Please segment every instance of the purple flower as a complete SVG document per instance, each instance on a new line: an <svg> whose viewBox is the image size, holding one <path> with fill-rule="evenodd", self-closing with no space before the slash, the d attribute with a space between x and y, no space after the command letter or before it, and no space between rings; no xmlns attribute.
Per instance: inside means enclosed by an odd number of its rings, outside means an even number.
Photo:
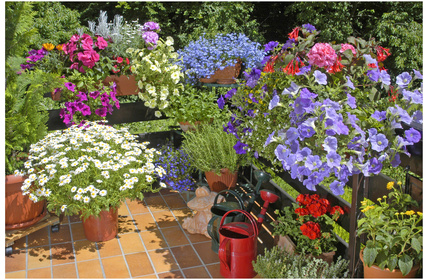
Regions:
<svg viewBox="0 0 428 280"><path fill-rule="evenodd" d="M237 89L235 88L234 88L230 90L226 93L227 94L223 96L228 99L229 99L236 93Z"/></svg>
<svg viewBox="0 0 428 280"><path fill-rule="evenodd" d="M303 24L302 26L307 32L312 33L317 30L316 29L313 25L312 25L308 23L307 24Z"/></svg>
<svg viewBox="0 0 428 280"><path fill-rule="evenodd" d="M382 84L389 85L390 85L390 76L387 72L386 70L382 70L380 73L380 77Z"/></svg>
<svg viewBox="0 0 428 280"><path fill-rule="evenodd" d="M370 160L369 167L368 171L371 173L375 174L379 174L382 169L382 165L383 166L381 162L379 162L377 158L371 158Z"/></svg>
<svg viewBox="0 0 428 280"><path fill-rule="evenodd" d="M65 82L67 83L64 83L65 87L69 90L73 92L75 91L75 87L76 87L73 83L69 82Z"/></svg>
<svg viewBox="0 0 428 280"><path fill-rule="evenodd" d="M370 54L364 54L363 57L365 58L366 64L376 64L377 66L377 61L374 57L373 59Z"/></svg>
<svg viewBox="0 0 428 280"><path fill-rule="evenodd" d="M396 167L400 165L401 161L399 152L398 154L397 152L394 157L391 161L391 163L390 161L392 167Z"/></svg>
<svg viewBox="0 0 428 280"><path fill-rule="evenodd" d="M265 49L265 52L268 52L274 50L274 48L278 46L278 42L274 41L270 41L270 42L264 45Z"/></svg>
<svg viewBox="0 0 428 280"><path fill-rule="evenodd" d="M397 76L396 82L399 87L404 88L409 84L412 79L411 75L407 72L404 72Z"/></svg>
<svg viewBox="0 0 428 280"><path fill-rule="evenodd" d="M250 88L254 88L256 86L259 79L261 75L261 70L256 68L252 68L251 72L249 74L246 72L243 73L244 76L247 82L246 85L250 87Z"/></svg>
<svg viewBox="0 0 428 280"><path fill-rule="evenodd" d="M102 93L100 99L103 106L107 106L108 103L109 105L109 99L110 101L108 94L106 93Z"/></svg>
<svg viewBox="0 0 428 280"><path fill-rule="evenodd" d="M302 67L299 72L295 74L296 76L303 75L310 71L311 71L311 66L309 65Z"/></svg>
<svg viewBox="0 0 428 280"><path fill-rule="evenodd" d="M356 104L356 100L352 95L348 94L347 95L347 103L350 108L355 109L357 107Z"/></svg>
<svg viewBox="0 0 428 280"><path fill-rule="evenodd" d="M386 111L382 111L380 112L376 110L371 116L373 118L377 120L378 121L382 121L386 119Z"/></svg>
<svg viewBox="0 0 428 280"><path fill-rule="evenodd" d="M270 134L269 135L264 144L264 148L265 147L271 143L273 139L273 137L276 131L274 131Z"/></svg>
<svg viewBox="0 0 428 280"><path fill-rule="evenodd" d="M290 154L290 150L284 145L280 144L275 148L275 150L274 152L278 160L282 161L286 161L289 154Z"/></svg>
<svg viewBox="0 0 428 280"><path fill-rule="evenodd" d="M290 127L286 132L286 141L284 142L289 143L290 143L295 140L299 137L299 134L297 128L293 127Z"/></svg>
<svg viewBox="0 0 428 280"><path fill-rule="evenodd" d="M282 46L282 50L286 50L286 49L295 47L296 45L295 39L293 37L292 39L288 39L284 45Z"/></svg>
<svg viewBox="0 0 428 280"><path fill-rule="evenodd" d="M315 70L313 74L313 76L314 76L317 83L322 85L326 85L327 83L327 76L325 74L318 70Z"/></svg>
<svg viewBox="0 0 428 280"><path fill-rule="evenodd" d="M282 95L288 95L290 97L294 97L299 91L300 87L296 84L293 82L291 82L291 84L289 88L285 88L282 93Z"/></svg>
<svg viewBox="0 0 428 280"><path fill-rule="evenodd" d="M85 116L91 115L91 111L90 106L87 105L83 103L79 102L78 104L77 102L77 107L80 112L81 110L82 115Z"/></svg>
<svg viewBox="0 0 428 280"><path fill-rule="evenodd" d="M100 94L100 92L98 91L94 91L89 93L89 97L94 98L92 99L97 99Z"/></svg>
<svg viewBox="0 0 428 280"><path fill-rule="evenodd" d="M306 157L310 155L311 155L312 151L307 147L305 147L302 149L297 151L296 155L296 159L297 161L301 161L306 160Z"/></svg>
<svg viewBox="0 0 428 280"><path fill-rule="evenodd" d="M423 116L421 111L419 110L418 110L414 112L412 116L413 121L418 123L422 124L423 120Z"/></svg>
<svg viewBox="0 0 428 280"><path fill-rule="evenodd" d="M329 152L326 157L327 159L327 163L328 167L332 168L335 167L339 167L340 165L341 160L341 156L335 152L333 151L331 152Z"/></svg>
<svg viewBox="0 0 428 280"><path fill-rule="evenodd" d="M146 44L152 44L146 49L152 50L157 46L158 38L159 40L159 36L156 32L150 31L146 31L148 32L143 33L142 37L144 40Z"/></svg>
<svg viewBox="0 0 428 280"><path fill-rule="evenodd" d="M107 109L104 107L100 108L95 110L95 114L96 114L101 117L106 117L107 113Z"/></svg>
<svg viewBox="0 0 428 280"><path fill-rule="evenodd" d="M303 88L300 93L300 97L302 98L309 99L313 99L317 97L318 95L309 91L307 88Z"/></svg>
<svg viewBox="0 0 428 280"><path fill-rule="evenodd" d="M423 79L423 75L417 70L413 69L413 71L415 75L415 77L419 79Z"/></svg>
<svg viewBox="0 0 428 280"><path fill-rule="evenodd" d="M337 150L337 138L336 138L332 136L329 136L325 138L323 145L324 149L327 153L334 152Z"/></svg>
<svg viewBox="0 0 428 280"><path fill-rule="evenodd" d="M351 80L350 81L350 77L348 76L346 76L347 80L347 84L346 84L349 88L354 89L355 89L355 87Z"/></svg>
<svg viewBox="0 0 428 280"><path fill-rule="evenodd" d="M237 154L246 154L247 152L246 146L247 148L248 146L248 145L243 143L239 141L232 147L235 149L235 150Z"/></svg>
<svg viewBox="0 0 428 280"><path fill-rule="evenodd" d="M380 74L378 70L378 69L376 70L371 70L367 71L367 75L371 81L377 82L379 80Z"/></svg>
<svg viewBox="0 0 428 280"><path fill-rule="evenodd" d="M413 128L411 128L405 131L406 140L410 142L415 143L419 142L421 138L421 135L419 131Z"/></svg>
<svg viewBox="0 0 428 280"><path fill-rule="evenodd" d="M410 124L412 120L407 111L401 108L400 106L396 105L394 106L396 107L389 107L388 109L390 112L393 118L395 118L396 116L400 117L398 119L399 122L405 122L406 124Z"/></svg>
<svg viewBox="0 0 428 280"><path fill-rule="evenodd" d="M315 133L315 131L312 127L305 124L303 124L298 127L300 134L301 137L304 138L308 138L312 137Z"/></svg>
<svg viewBox="0 0 428 280"><path fill-rule="evenodd" d="M336 180L335 181L331 183L329 187L333 194L337 196L339 195L343 195L344 193L344 186L345 184Z"/></svg>
<svg viewBox="0 0 428 280"><path fill-rule="evenodd" d="M384 134L379 133L379 134L373 136L369 139L372 145L372 149L378 152L380 152L384 150L388 145L388 140Z"/></svg>
<svg viewBox="0 0 428 280"><path fill-rule="evenodd" d="M294 105L294 112L299 115L304 113L306 108L310 107L311 103L312 103L310 99L306 98L299 97L295 100Z"/></svg>
<svg viewBox="0 0 428 280"><path fill-rule="evenodd" d="M86 101L88 100L87 97L86 93L82 92L79 91L79 92L80 93L75 96L79 98L78 101L83 102L81 101Z"/></svg>
<svg viewBox="0 0 428 280"><path fill-rule="evenodd" d="M225 102L225 101L222 95L221 95L219 99L218 97L217 103L219 108L222 109L224 108Z"/></svg>
<svg viewBox="0 0 428 280"><path fill-rule="evenodd" d="M403 99L410 101L415 104L423 104L423 98L421 93L417 90L414 91L414 92L403 89L402 94L403 92Z"/></svg>
<svg viewBox="0 0 428 280"><path fill-rule="evenodd" d="M160 32L160 27L158 23L152 22L148 22L144 23L144 24L142 28L142 31L150 31L159 30Z"/></svg>
<svg viewBox="0 0 428 280"><path fill-rule="evenodd" d="M278 95L274 95L272 98L272 99L269 104L268 109L271 110L277 106L280 100L279 96Z"/></svg>

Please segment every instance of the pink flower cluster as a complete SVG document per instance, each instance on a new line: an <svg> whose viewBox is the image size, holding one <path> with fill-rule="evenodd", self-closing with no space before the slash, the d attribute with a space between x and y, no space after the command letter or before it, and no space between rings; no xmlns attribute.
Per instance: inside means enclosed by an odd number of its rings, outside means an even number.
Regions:
<svg viewBox="0 0 428 280"><path fill-rule="evenodd" d="M97 37L95 44L93 39L90 35L86 34L79 36L78 34L74 34L69 41L63 48L65 54L69 55L70 59L73 63L70 67L70 69L76 69L80 72L84 73L85 71L83 67L84 66L91 68L95 67L95 63L99 61L100 57L99 53L96 51L95 46L100 50L105 49L108 45L108 44L103 37ZM79 66L79 60L83 64ZM76 61L76 56L77 58L78 61Z"/></svg>
<svg viewBox="0 0 428 280"><path fill-rule="evenodd" d="M307 56L309 59L309 64L311 65L315 65L319 67L329 67L333 66L337 59L337 55L335 51L330 44L326 43L316 43L311 49Z"/></svg>
<svg viewBox="0 0 428 280"><path fill-rule="evenodd" d="M345 43L343 43L342 42L341 47L340 53L342 53L348 49L350 49L355 57L357 54L355 47L353 45Z"/></svg>

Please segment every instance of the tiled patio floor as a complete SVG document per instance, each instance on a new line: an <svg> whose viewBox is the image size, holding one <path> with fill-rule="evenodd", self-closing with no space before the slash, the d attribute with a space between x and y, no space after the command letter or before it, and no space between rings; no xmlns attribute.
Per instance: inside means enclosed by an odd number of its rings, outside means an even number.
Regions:
<svg viewBox="0 0 428 280"><path fill-rule="evenodd" d="M5 257L5 278L12 278L221 278L218 255L211 250L211 240L203 235L189 233L180 226L184 218L193 214L186 204L186 194L181 194L165 189L158 193L151 193L145 194L144 201L126 201L119 210L119 233L116 239L105 242L91 242L85 239L82 223L78 217L65 217L61 224L59 232L52 233L49 227L44 228L25 237L15 242L12 255ZM259 252L263 252L264 245L259 243Z"/></svg>

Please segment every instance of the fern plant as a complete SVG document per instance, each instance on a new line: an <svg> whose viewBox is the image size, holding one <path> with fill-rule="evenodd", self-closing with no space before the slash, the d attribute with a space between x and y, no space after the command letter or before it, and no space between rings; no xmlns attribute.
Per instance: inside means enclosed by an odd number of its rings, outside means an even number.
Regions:
<svg viewBox="0 0 428 280"><path fill-rule="evenodd" d="M182 144L185 151L189 156L190 160L192 166L204 172L212 171L219 175L220 175L222 168L227 168L232 172L237 171L240 166L246 165L247 161L247 157L236 153L233 147L236 145L237 141L236 137L223 131L221 124L216 120L213 124L204 124L197 127L196 131L189 131L184 134L184 139Z"/></svg>

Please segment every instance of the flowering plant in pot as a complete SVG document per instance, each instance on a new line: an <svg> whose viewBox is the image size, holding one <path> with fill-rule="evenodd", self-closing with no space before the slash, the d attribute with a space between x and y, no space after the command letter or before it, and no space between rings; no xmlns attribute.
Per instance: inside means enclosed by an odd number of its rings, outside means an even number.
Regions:
<svg viewBox="0 0 428 280"><path fill-rule="evenodd" d="M201 78L208 78L215 73L217 69L223 69L226 67L235 65L238 59L243 63L245 68L251 68L263 60L265 53L261 48L261 44L251 41L246 35L233 33L225 34L218 33L214 38L206 37L204 33L198 40L190 42L185 48L177 51L180 60L177 64L181 66L186 77L186 82L194 84Z"/></svg>
<svg viewBox="0 0 428 280"><path fill-rule="evenodd" d="M135 136L131 135L126 128L117 130L103 122L88 122L83 126L74 125L62 131L51 132L44 138L30 147L29 158L21 172L29 177L24 182L22 192L35 202L46 199L48 210L53 211L58 214L72 215L79 214L84 221L89 218L98 217L107 211L116 210L125 199L143 199L142 191L153 191L152 184L154 180L154 173L159 175L165 172L161 167L156 167L152 164L155 149L147 149L147 143L138 143ZM116 230L117 228L117 211L116 213Z"/></svg>
<svg viewBox="0 0 428 280"><path fill-rule="evenodd" d="M265 62L264 70L254 68L245 73L245 81L236 89L232 89L218 100L220 108L229 100L233 111L231 119L224 129L239 138L239 153L251 152L255 157L263 157L272 162L276 168L289 172L292 178L300 181L310 190L315 191L318 184L328 186L336 196L344 193L344 186L348 181L349 176L362 173L365 177L380 173L383 167L390 166L397 167L400 163L400 153L407 153L406 147L420 141L421 133L412 128L406 129L403 137L395 133L394 129L402 128L402 123L422 123L422 98L421 73L415 69L412 74L405 72L397 76L393 87L393 79L383 67L383 62L389 54L388 50L378 45L374 40L366 41L351 36L346 44L316 43L317 32L312 25L306 24L293 30L289 35L289 40L281 46L274 41L266 45L266 49L275 51Z"/></svg>
<svg viewBox="0 0 428 280"><path fill-rule="evenodd" d="M413 270L413 278L422 260L422 246L423 242L422 231L422 213L411 210L414 206L418 207L418 203L408 194L404 194L401 183L388 182L387 188L390 192L381 198L377 198L377 203L371 201L365 198L361 203L361 212L365 215L358 222L358 226L357 231L358 235L366 234L367 238L365 247L362 251L362 260L365 266L365 273L371 266L378 267L382 270L388 270L392 272L399 269L404 277Z"/></svg>
<svg viewBox="0 0 428 280"><path fill-rule="evenodd" d="M205 173L208 183L212 191L218 192L227 188L232 188L236 185L238 168L247 164L247 156L236 154L233 147L236 143L236 139L233 135L229 135L224 132L219 122L215 120L211 124L206 123L198 125L194 131L189 131L184 134L184 138L182 145L185 152L189 157L191 166Z"/></svg>
<svg viewBox="0 0 428 280"><path fill-rule="evenodd" d="M178 56L173 47L174 41L172 37L167 37L165 41L159 37L160 28L158 24L154 22L146 22L143 26L143 33L141 35L145 42L145 46L141 48L128 48L127 52L130 56L132 65L131 70L135 77L139 90L138 94L139 98L145 102L145 106L152 108L158 108L155 113L156 117L161 117L163 112L166 114L171 111L171 99L173 95L177 96L181 94L184 86L179 82L183 75L180 71L180 67L176 64Z"/></svg>
<svg viewBox="0 0 428 280"><path fill-rule="evenodd" d="M277 220L272 223L273 227L273 235L282 236L288 236L294 244L295 248L285 248L289 251L294 251L301 254L304 250L308 254L318 256L322 254L336 251L336 245L337 239L333 232L333 224L344 212L340 206L332 206L327 199L320 198L318 194L300 194L295 200L299 203L295 203L291 206L286 207L281 211L276 209L275 213L278 214Z"/></svg>
<svg viewBox="0 0 428 280"><path fill-rule="evenodd" d="M158 150L154 155L154 159L153 164L157 167L161 167L165 172L162 174L158 174L157 178L158 178L160 186L165 188L166 187L179 191L184 191L189 189L193 184L192 174L194 170L190 163L189 157L185 152L183 148L176 148L171 144L167 144L158 149Z"/></svg>

